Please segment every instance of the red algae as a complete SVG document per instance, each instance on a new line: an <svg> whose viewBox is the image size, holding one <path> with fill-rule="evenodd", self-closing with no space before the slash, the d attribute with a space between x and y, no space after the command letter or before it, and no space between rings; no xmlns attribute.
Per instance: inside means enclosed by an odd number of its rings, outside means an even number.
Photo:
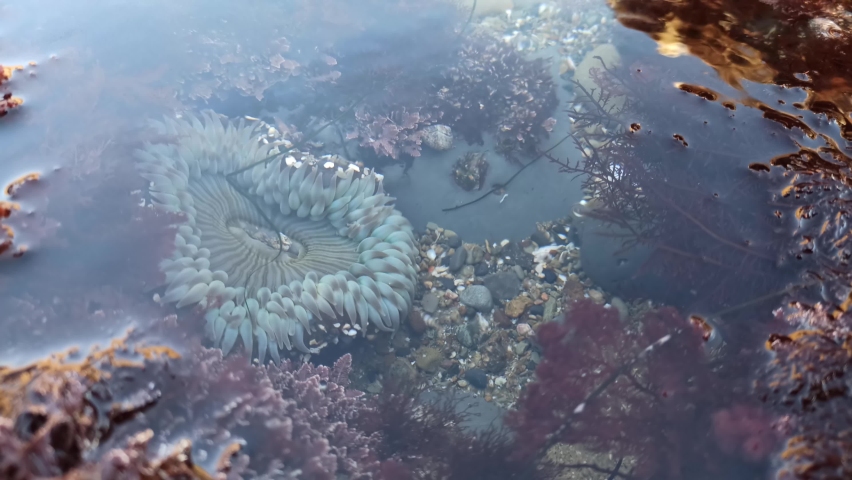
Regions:
<svg viewBox="0 0 852 480"><path fill-rule="evenodd" d="M764 462L776 445L769 415L750 403L740 394L748 385L747 377L737 376L731 365L746 358L728 357L722 362L705 357L703 330L694 330L674 309L666 308L649 311L639 321L639 333L629 333L614 309L607 309L587 299L566 305L565 320L542 324L536 335L543 348L543 359L536 370L536 380L529 384L518 403L518 410L510 414L508 422L518 435L518 455L536 457L557 443L576 444L622 458L631 457L635 464L631 478L724 478L741 463ZM729 420L754 413L754 423L748 425ZM715 432L707 437L696 432Z"/></svg>

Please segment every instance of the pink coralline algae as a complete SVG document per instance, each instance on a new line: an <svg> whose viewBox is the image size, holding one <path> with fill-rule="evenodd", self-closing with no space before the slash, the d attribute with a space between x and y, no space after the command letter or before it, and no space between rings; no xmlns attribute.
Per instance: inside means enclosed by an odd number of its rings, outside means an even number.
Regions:
<svg viewBox="0 0 852 480"><path fill-rule="evenodd" d="M779 443L778 433L773 427L773 420L764 412L757 408L745 405L734 405L733 407L717 411L712 417L713 433L720 449L730 455L738 456L750 462L759 462L764 460L775 451Z"/></svg>
<svg viewBox="0 0 852 480"><path fill-rule="evenodd" d="M424 134L423 127L430 125L432 121L430 115L416 111L408 111L404 109L396 110L388 114L371 114L361 108L355 114L357 125L357 130L349 134L348 138L359 138L361 147L372 148L377 155L398 159L401 154L405 154L419 158Z"/></svg>

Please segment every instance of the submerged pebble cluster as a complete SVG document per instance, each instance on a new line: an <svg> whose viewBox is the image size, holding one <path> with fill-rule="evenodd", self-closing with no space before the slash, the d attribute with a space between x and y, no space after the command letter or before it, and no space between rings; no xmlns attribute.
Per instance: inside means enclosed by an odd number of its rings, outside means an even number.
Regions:
<svg viewBox="0 0 852 480"><path fill-rule="evenodd" d="M158 207L186 217L175 236L175 253L160 264L168 286L160 301L182 307L199 305L206 310L208 334L227 354L240 338L248 354L255 350L262 362L267 353L277 362L283 349L316 354L327 340L336 341L338 333L351 337L372 329L395 332L410 310L416 277L414 238L410 222L393 208L393 198L384 193L380 175L348 164L346 168L333 161L321 162L312 157L299 160L274 154L276 145L259 141L261 132L257 125L226 122L209 112L201 119L167 120L154 124L158 133L174 141L148 144L137 152L139 173L150 182L151 201Z"/></svg>

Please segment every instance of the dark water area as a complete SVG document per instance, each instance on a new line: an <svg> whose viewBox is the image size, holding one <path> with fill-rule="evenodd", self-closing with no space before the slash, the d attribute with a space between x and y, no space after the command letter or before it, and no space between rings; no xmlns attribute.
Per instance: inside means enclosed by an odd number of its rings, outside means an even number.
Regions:
<svg viewBox="0 0 852 480"><path fill-rule="evenodd" d="M0 186L0 401L0 478L618 479L852 479L852 380L852 284L849 198L852 131L852 9L836 0L663 1L393 0L106 2L34 0L0 5Z"/></svg>

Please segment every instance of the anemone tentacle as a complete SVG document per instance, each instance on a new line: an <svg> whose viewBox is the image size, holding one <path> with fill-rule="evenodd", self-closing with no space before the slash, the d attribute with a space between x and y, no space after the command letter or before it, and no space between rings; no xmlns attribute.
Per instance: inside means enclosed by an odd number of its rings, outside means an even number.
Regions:
<svg viewBox="0 0 852 480"><path fill-rule="evenodd" d="M416 279L416 251L411 223L393 207L394 199L383 192L381 177L372 172L280 157L267 160L273 147L257 140L262 135L256 124L226 121L209 111L201 116L152 123L158 133L170 138L170 142L148 143L136 153L140 175L150 182L149 193L155 207L185 215L175 235L175 254L160 264L168 285L161 300L182 307L200 306L206 309L207 333L227 354L239 341L250 354L255 347L262 362L267 354L278 362L281 350L295 348L304 353L318 352L322 332L350 334L360 329L365 335L369 326L382 331L395 331L410 310ZM227 174L248 168L230 178Z"/></svg>

